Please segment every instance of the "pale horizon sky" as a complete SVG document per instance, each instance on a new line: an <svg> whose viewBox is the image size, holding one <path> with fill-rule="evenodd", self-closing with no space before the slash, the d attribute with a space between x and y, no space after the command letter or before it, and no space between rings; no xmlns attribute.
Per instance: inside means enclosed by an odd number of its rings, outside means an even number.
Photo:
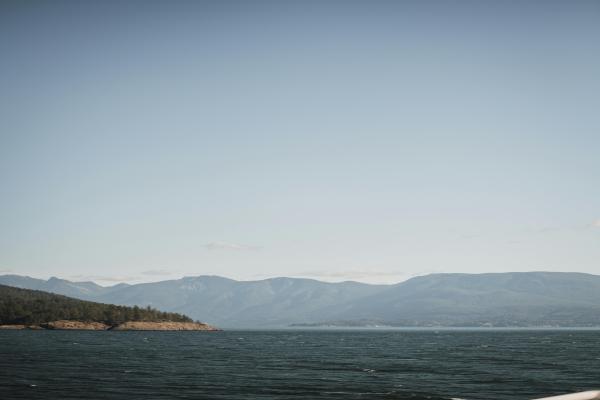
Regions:
<svg viewBox="0 0 600 400"><path fill-rule="evenodd" d="M573 271L600 274L600 7L599 1L516 1L490 2L458 1L173 1L82 2L6 1L0 2L0 273L94 281L100 283L152 281L198 275L218 275L245 280L282 276L305 277L331 281L352 280L375 283L395 283L417 275L440 272Z"/></svg>

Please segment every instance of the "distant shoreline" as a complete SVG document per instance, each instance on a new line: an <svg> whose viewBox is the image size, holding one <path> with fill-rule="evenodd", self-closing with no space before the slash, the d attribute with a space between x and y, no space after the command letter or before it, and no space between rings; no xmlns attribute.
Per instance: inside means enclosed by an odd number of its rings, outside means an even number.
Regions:
<svg viewBox="0 0 600 400"><path fill-rule="evenodd" d="M262 328L252 327L224 327L225 330L230 331L242 332L247 331L279 331L370 331L412 331L416 332L421 331L431 332L440 331L468 331L487 332L510 331L600 331L600 326L594 327L383 327L363 327L351 326L345 327L341 326L333 327L319 326L321 327L297 326L291 326L289 327L266 327Z"/></svg>

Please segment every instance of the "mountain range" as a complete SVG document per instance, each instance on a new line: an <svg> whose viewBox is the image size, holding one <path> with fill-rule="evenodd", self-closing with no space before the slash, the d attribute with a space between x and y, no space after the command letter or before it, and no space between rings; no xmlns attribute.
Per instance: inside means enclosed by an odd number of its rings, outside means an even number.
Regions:
<svg viewBox="0 0 600 400"><path fill-rule="evenodd" d="M85 300L131 306L149 306L167 311L181 313L210 324L225 328L269 328L295 326L494 326L499 327L582 326L600 326L600 276L580 273L544 272L523 272L519 273L454 274L435 274L417 277L392 285L376 285L354 282L331 283L308 279L290 278L276 278L254 281L239 281L216 276L185 277L180 279L130 285L126 284L104 287L91 282L73 282L55 277L45 280L16 275L0 275L0 284L55 293Z"/></svg>

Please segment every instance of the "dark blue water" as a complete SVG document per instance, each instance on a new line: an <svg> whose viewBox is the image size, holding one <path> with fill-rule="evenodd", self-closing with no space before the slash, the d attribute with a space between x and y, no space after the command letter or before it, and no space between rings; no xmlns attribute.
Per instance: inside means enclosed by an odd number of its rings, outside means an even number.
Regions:
<svg viewBox="0 0 600 400"><path fill-rule="evenodd" d="M113 332L57 331L0 331L0 398L57 399L309 399L317 398L340 399L526 399L547 395L600 388L600 331L248 331L210 332Z"/></svg>

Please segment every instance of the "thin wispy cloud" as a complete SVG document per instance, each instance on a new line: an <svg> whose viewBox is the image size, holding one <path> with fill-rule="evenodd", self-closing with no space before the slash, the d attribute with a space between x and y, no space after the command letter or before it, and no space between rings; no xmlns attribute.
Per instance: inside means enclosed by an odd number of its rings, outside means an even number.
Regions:
<svg viewBox="0 0 600 400"><path fill-rule="evenodd" d="M141 274L149 276L169 276L175 274L175 271L173 271L165 269L152 269L154 270L150 270L142 271Z"/></svg>
<svg viewBox="0 0 600 400"><path fill-rule="evenodd" d="M262 249L260 246L249 245L237 243L228 242L220 241L214 241L216 242L211 242L201 246L208 250L221 250L242 251L254 251Z"/></svg>
<svg viewBox="0 0 600 400"><path fill-rule="evenodd" d="M461 239L467 239L465 240L472 239L476 239L482 237L482 235L480 234L463 234L458 237Z"/></svg>
<svg viewBox="0 0 600 400"><path fill-rule="evenodd" d="M411 278L417 276L435 272L433 271L425 271L418 273L410 273L403 271L393 271L371 270L357 270L335 271L328 272L324 271L307 271L296 274L292 274L292 277L318 279L316 280L335 281L357 281L366 283L389 284L397 283Z"/></svg>

